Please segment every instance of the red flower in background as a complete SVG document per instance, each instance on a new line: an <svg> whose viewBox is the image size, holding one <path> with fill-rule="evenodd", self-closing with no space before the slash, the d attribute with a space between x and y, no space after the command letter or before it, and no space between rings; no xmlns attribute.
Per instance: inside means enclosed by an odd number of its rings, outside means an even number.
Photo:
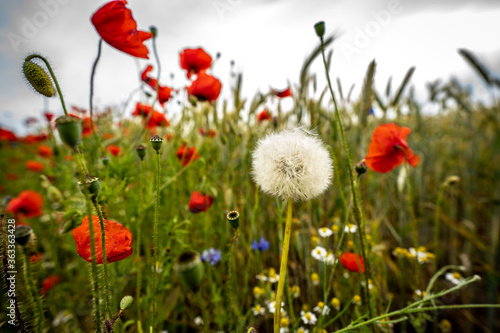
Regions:
<svg viewBox="0 0 500 333"><path fill-rule="evenodd" d="M0 141L17 141L18 139L16 135L11 131L4 129L0 128Z"/></svg>
<svg viewBox="0 0 500 333"><path fill-rule="evenodd" d="M288 88L282 91L279 91L272 89L272 94L280 98L283 98L292 96L292 94L290 88Z"/></svg>
<svg viewBox="0 0 500 333"><path fill-rule="evenodd" d="M147 129L153 130L157 127L168 127L170 124L166 117L164 113L153 110L153 114L150 117L146 126Z"/></svg>
<svg viewBox="0 0 500 333"><path fill-rule="evenodd" d="M107 148L110 153L114 156L117 157L121 151L121 147L114 145L109 145Z"/></svg>
<svg viewBox="0 0 500 333"><path fill-rule="evenodd" d="M44 158L49 158L53 156L53 152L51 148L51 147L41 144L38 148L38 155Z"/></svg>
<svg viewBox="0 0 500 333"><path fill-rule="evenodd" d="M202 72L197 75L197 79L193 81L190 87L187 88L189 95L195 96L198 100L211 102L216 100L220 93L222 86L219 80L213 76Z"/></svg>
<svg viewBox="0 0 500 333"><path fill-rule="evenodd" d="M8 180L12 180L10 181L18 179L20 177L16 174L12 173L7 173L6 175L6 179Z"/></svg>
<svg viewBox="0 0 500 333"><path fill-rule="evenodd" d="M208 195L206 195L196 191L195 190L192 194L189 204L189 208L190 212L195 213L205 212L212 204L214 198Z"/></svg>
<svg viewBox="0 0 500 333"><path fill-rule="evenodd" d="M35 172L41 172L43 171L45 167L43 163L36 161L35 161L30 160L26 162L26 165L27 169L28 169Z"/></svg>
<svg viewBox="0 0 500 333"><path fill-rule="evenodd" d="M205 130L204 128L200 128L199 131L199 133L203 136L210 136L208 137L214 138L216 135L216 131L213 129Z"/></svg>
<svg viewBox="0 0 500 333"><path fill-rule="evenodd" d="M42 281L42 292L41 290L42 295L47 293L51 288L58 284L59 284L60 280L61 280L59 275L51 275Z"/></svg>
<svg viewBox="0 0 500 333"><path fill-rule="evenodd" d="M102 136L103 139L106 140L113 138L115 136L111 133L103 133Z"/></svg>
<svg viewBox="0 0 500 333"><path fill-rule="evenodd" d="M41 260L43 256L43 253L39 252L35 253L30 256L30 263L33 264L34 264Z"/></svg>
<svg viewBox="0 0 500 333"><path fill-rule="evenodd" d="M263 111L259 113L257 118L259 123L265 120L272 120L272 116L271 115L268 111L269 110L265 109Z"/></svg>
<svg viewBox="0 0 500 333"><path fill-rule="evenodd" d="M34 191L30 190L25 190L20 193L16 198L11 199L8 203L6 208L6 212L16 214L16 215L21 214L27 218L34 217L38 216L42 214L43 201L43 197L38 193Z"/></svg>
<svg viewBox="0 0 500 333"><path fill-rule="evenodd" d="M158 90L158 99L159 103L163 106L165 102L166 102L171 98L172 90L171 88L164 86L160 86L158 83L157 79L152 78L148 76L149 72L151 72L153 68L151 65L148 65L141 75L141 77L142 81L149 85L156 93L157 88Z"/></svg>
<svg viewBox="0 0 500 333"><path fill-rule="evenodd" d="M125 7L128 1L122 0L108 2L97 10L93 15L91 19L92 23L103 40L113 47L123 52L136 57L147 59L149 51L143 42L153 36L151 33L137 30L137 24L132 15L131 10Z"/></svg>
<svg viewBox="0 0 500 333"><path fill-rule="evenodd" d="M183 50L180 54L180 66L187 71L187 77L190 78L192 74L196 74L207 69L211 67L212 61L212 57L201 48L197 48L195 49L187 49Z"/></svg>
<svg viewBox="0 0 500 333"><path fill-rule="evenodd" d="M50 112L46 111L45 113L44 111L44 115L46 119L49 123L51 122L54 116L54 114Z"/></svg>
<svg viewBox="0 0 500 333"><path fill-rule="evenodd" d="M414 168L419 162L419 157L409 148L406 140L411 130L407 127L400 127L393 123L378 125L373 133L368 150L368 154L365 158L365 163L370 169L380 173L385 173L390 171L407 161Z"/></svg>
<svg viewBox="0 0 500 333"><path fill-rule="evenodd" d="M340 260L343 266L347 269L352 272L360 272L364 273L365 272L365 268L363 258L359 255L353 254L355 253L346 252L341 255ZM358 262L359 260L359 264L358 266Z"/></svg>
<svg viewBox="0 0 500 333"><path fill-rule="evenodd" d="M136 105L136 107L132 114L134 116L147 116L152 109L152 106L143 104L139 102Z"/></svg>
<svg viewBox="0 0 500 333"><path fill-rule="evenodd" d="M124 259L132 254L132 247L133 241L132 234L129 229L114 221L104 220L105 236L105 245L107 262L110 263ZM87 215L82 221L81 225L73 230L73 236L75 240L77 248L77 253L84 259L89 262L92 262L92 258L90 244L90 239L89 220ZM98 264L102 264L103 262L102 246L100 222L98 216L92 216L92 222L95 235L100 235L95 237L95 245L96 259Z"/></svg>
<svg viewBox="0 0 500 333"><path fill-rule="evenodd" d="M36 135L28 135L21 139L21 140L23 143L32 144L40 142L45 140L48 139L48 134L44 133Z"/></svg>
<svg viewBox="0 0 500 333"><path fill-rule="evenodd" d="M195 147L190 147L188 148L185 143L178 150L176 155L179 160L182 164L184 166L186 166L193 161L199 158L199 154L197 152Z"/></svg>

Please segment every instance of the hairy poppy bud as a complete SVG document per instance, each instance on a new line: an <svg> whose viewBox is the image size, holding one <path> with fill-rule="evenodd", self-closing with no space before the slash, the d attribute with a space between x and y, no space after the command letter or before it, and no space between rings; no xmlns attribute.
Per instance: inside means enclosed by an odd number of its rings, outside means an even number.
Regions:
<svg viewBox="0 0 500 333"><path fill-rule="evenodd" d="M235 211L230 211L226 216L230 224L233 228L234 229L238 229L239 225L239 212Z"/></svg>
<svg viewBox="0 0 500 333"><path fill-rule="evenodd" d="M16 226L15 233L15 241L18 245L23 246L23 247L27 245L33 237L34 235L31 227L24 225L18 225L20 226Z"/></svg>
<svg viewBox="0 0 500 333"><path fill-rule="evenodd" d="M317 22L314 26L317 36L321 38L322 37L324 36L325 30L325 25L324 21L319 21L321 22Z"/></svg>
<svg viewBox="0 0 500 333"><path fill-rule="evenodd" d="M122 310L126 310L132 305L134 300L132 296L124 296L120 302L120 309Z"/></svg>
<svg viewBox="0 0 500 333"><path fill-rule="evenodd" d="M185 285L193 290L197 289L201 281L203 274L203 267L200 256L198 252L191 250L189 250L182 253L177 260L174 267L177 272L179 278Z"/></svg>
<svg viewBox="0 0 500 333"><path fill-rule="evenodd" d="M355 170L359 177L360 176L365 173L366 173L367 169L367 166L364 159L355 165Z"/></svg>
<svg viewBox="0 0 500 333"><path fill-rule="evenodd" d="M70 116L62 116L56 119L56 123L60 138L61 138L62 142L74 149L81 143L82 139L82 128L81 119Z"/></svg>
<svg viewBox="0 0 500 333"><path fill-rule="evenodd" d="M53 86L52 81L46 71L42 67L35 63L31 61L33 55L26 58L23 64L23 73L32 88L39 93L47 97L52 97L56 94Z"/></svg>
<svg viewBox="0 0 500 333"><path fill-rule="evenodd" d="M163 138L157 135L154 136L154 137L150 139L151 144L154 150L156 150L158 152L161 148L163 142Z"/></svg>
<svg viewBox="0 0 500 333"><path fill-rule="evenodd" d="M146 154L146 151L147 147L141 144L135 148L137 153L137 154L141 160L142 161L143 161Z"/></svg>
<svg viewBox="0 0 500 333"><path fill-rule="evenodd" d="M98 197L99 192L100 184L97 177L89 176L91 175L86 175L85 180L85 185L84 183L85 188L89 191L91 199L93 199L93 200ZM79 185L82 192L83 194L84 189L83 185L81 181L79 181L78 184Z"/></svg>

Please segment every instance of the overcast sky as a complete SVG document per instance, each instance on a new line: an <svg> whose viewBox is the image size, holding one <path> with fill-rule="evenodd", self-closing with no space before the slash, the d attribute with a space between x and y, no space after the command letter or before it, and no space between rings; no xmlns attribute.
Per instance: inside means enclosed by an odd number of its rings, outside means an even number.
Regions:
<svg viewBox="0 0 500 333"><path fill-rule="evenodd" d="M377 65L375 83L379 90L383 90L390 75L394 85L399 84L409 67L417 66L412 81L421 99L425 98L425 83L440 78L447 81L453 74L465 84L472 84L477 95L485 95L485 90L476 76L457 52L458 47L469 49L496 73L500 72L498 33L500 29L500 1L471 1L391 0L364 1L238 0L129 0L128 5L141 31L155 25L159 32L157 43L162 66L160 84L182 88L187 84L184 72L179 68L179 52L188 47L202 47L215 58L217 51L222 55L212 72L223 83L223 97L230 96L230 61L234 59L236 71L243 73L243 94L250 99L257 91L268 92L270 88L285 89L290 81L292 87L298 83L300 70L304 60L318 42L312 26L318 21L325 20L327 34L335 33L338 37L333 45L334 52L331 76L340 78L345 90L354 83L358 94L369 62L375 58ZM0 126L22 132L22 120L29 116L42 117L44 99L27 88L21 76L22 59L32 51L48 57L55 70L67 104L88 108L90 70L96 55L99 37L90 21L91 14L107 1L50 0L0 0L0 101ZM150 63L156 66L152 54L151 41L146 41L151 56L149 60L137 60L104 44L95 80L95 102L98 107L122 104L138 83L138 71ZM311 70L316 71L321 90L325 83L321 62L317 60ZM62 113L59 101L52 98L48 103L50 109L57 114Z"/></svg>

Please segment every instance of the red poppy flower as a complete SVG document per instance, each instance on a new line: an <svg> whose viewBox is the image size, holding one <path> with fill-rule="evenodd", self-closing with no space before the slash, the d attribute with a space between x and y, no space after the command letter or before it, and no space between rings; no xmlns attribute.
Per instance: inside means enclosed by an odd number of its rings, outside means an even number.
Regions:
<svg viewBox="0 0 500 333"><path fill-rule="evenodd" d="M104 219L106 254L107 262L110 263L121 260L131 255L133 250L132 249L133 240L131 231L119 223ZM89 262L92 262L92 258L90 244L90 234L88 216L85 216L81 225L73 230L73 236L75 240L77 248L77 253L84 259ZM102 264L103 262L100 222L98 216L92 216L92 222L95 235L95 245L96 259L98 264Z"/></svg>
<svg viewBox="0 0 500 333"><path fill-rule="evenodd" d="M196 191L195 190L192 194L189 204L189 208L190 212L195 213L205 212L212 204L214 198L208 195L206 195Z"/></svg>
<svg viewBox="0 0 500 333"><path fill-rule="evenodd" d="M134 116L147 116L152 109L152 106L143 104L139 102L136 105L136 107L132 114Z"/></svg>
<svg viewBox="0 0 500 333"><path fill-rule="evenodd" d="M415 167L419 161L418 155L414 155L413 151L409 148L406 140L408 135L412 131L407 127L400 127L393 123L379 125L373 133L368 150L368 154L365 158L366 165L372 170L381 173L385 173L390 171L407 161L411 166Z"/></svg>
<svg viewBox="0 0 500 333"><path fill-rule="evenodd" d="M49 123L51 122L54 116L54 114L50 112L46 111L45 113L44 111L44 115L46 119Z"/></svg>
<svg viewBox="0 0 500 333"><path fill-rule="evenodd" d="M147 129L153 130L157 127L168 127L170 124L166 117L164 113L153 110L153 114L150 117L146 126Z"/></svg>
<svg viewBox="0 0 500 333"><path fill-rule="evenodd" d="M6 212L16 214L16 215L21 214L27 218L39 216L43 213L42 209L43 205L43 197L38 193L34 191L30 190L25 190L20 193L16 198L11 199L8 203L6 208Z"/></svg>
<svg viewBox="0 0 500 333"><path fill-rule="evenodd" d="M38 148L38 155L45 158L49 158L53 156L53 152L51 148L51 147L41 144Z"/></svg>
<svg viewBox="0 0 500 333"><path fill-rule="evenodd" d="M114 156L116 157L121 151L121 147L114 145L109 145L107 148L110 153Z"/></svg>
<svg viewBox="0 0 500 333"><path fill-rule="evenodd" d="M68 161L72 161L73 159L73 155L69 154L65 156L64 159L64 160Z"/></svg>
<svg viewBox="0 0 500 333"><path fill-rule="evenodd" d="M216 135L216 131L212 129L206 130L203 128L201 128L200 127L199 132L202 136L208 136L212 138L214 138Z"/></svg>
<svg viewBox="0 0 500 333"><path fill-rule="evenodd" d="M187 49L183 50L180 54L180 66L187 71L187 77L190 78L192 74L197 74L201 71L205 70L211 67L212 61L212 57L201 48L197 48L195 49Z"/></svg>
<svg viewBox="0 0 500 333"><path fill-rule="evenodd" d="M45 140L48 138L48 134L44 133L36 135L28 135L21 139L21 141L25 143L32 144L40 142Z"/></svg>
<svg viewBox="0 0 500 333"><path fill-rule="evenodd" d="M103 40L113 47L123 52L136 57L147 59L149 51L143 42L149 38L153 37L152 33L137 30L137 24L132 15L131 10L125 7L128 1L122 0L109 2L97 10L93 15L91 19L92 23Z"/></svg>
<svg viewBox="0 0 500 333"><path fill-rule="evenodd" d="M161 86L159 85L157 80L148 76L149 72L154 68L150 65L146 67L146 68L141 75L141 77L142 81L149 85L156 93L157 88L158 90L158 99L159 103L163 106L165 102L166 102L171 98L172 90L171 88L165 86Z"/></svg>
<svg viewBox="0 0 500 333"><path fill-rule="evenodd" d="M41 172L43 171L45 167L43 163L36 161L30 161L32 160L26 162L26 164L27 169L28 169L35 172Z"/></svg>
<svg viewBox="0 0 500 333"><path fill-rule="evenodd" d="M363 258L359 255L353 254L355 253L346 252L341 255L340 260L343 266L347 269L352 272L360 272L360 270L363 274L365 272L365 268ZM358 266L358 262L359 260L359 264Z"/></svg>
<svg viewBox="0 0 500 333"><path fill-rule="evenodd" d="M167 133L166 136L167 141L172 141L174 136L172 133Z"/></svg>
<svg viewBox="0 0 500 333"><path fill-rule="evenodd" d="M263 111L259 113L257 118L259 123L265 120L272 120L272 116L271 115L268 111L269 110L265 109Z"/></svg>
<svg viewBox="0 0 500 333"><path fill-rule="evenodd" d="M272 90L273 95L274 95L280 98L283 98L292 96L292 94L290 88L288 88L282 91L278 91L273 89Z"/></svg>
<svg viewBox="0 0 500 333"><path fill-rule="evenodd" d="M213 76L202 72L197 75L197 79L193 81L190 87L187 88L189 95L195 96L198 100L214 102L218 97L221 91L222 86L219 80Z"/></svg>
<svg viewBox="0 0 500 333"><path fill-rule="evenodd" d="M185 143L178 150L176 155L179 160L182 164L184 166L186 166L193 161L199 158L199 154L197 152L195 147L190 147L188 148Z"/></svg>
<svg viewBox="0 0 500 333"><path fill-rule="evenodd" d="M102 136L102 138L106 140L110 139L114 137L112 133L103 133Z"/></svg>
<svg viewBox="0 0 500 333"><path fill-rule="evenodd" d="M60 280L61 280L59 275L52 275L43 280L42 283L42 292L41 290L42 295L47 293L51 288L58 284L59 284Z"/></svg>
<svg viewBox="0 0 500 333"><path fill-rule="evenodd" d="M4 129L0 128L0 141L16 141L18 140L16 135L11 131Z"/></svg>

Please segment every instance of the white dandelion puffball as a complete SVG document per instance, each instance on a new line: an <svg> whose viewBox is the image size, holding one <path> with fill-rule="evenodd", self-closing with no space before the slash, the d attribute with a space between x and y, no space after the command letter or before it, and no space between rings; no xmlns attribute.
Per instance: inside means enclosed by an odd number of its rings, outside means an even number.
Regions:
<svg viewBox="0 0 500 333"><path fill-rule="evenodd" d="M277 133L271 134L258 141L257 146L253 153L253 163L252 174L255 181L263 192L284 199L290 198L295 201L309 200L322 194L330 185L333 174L333 166L329 151L317 136L299 128L295 128Z"/></svg>

